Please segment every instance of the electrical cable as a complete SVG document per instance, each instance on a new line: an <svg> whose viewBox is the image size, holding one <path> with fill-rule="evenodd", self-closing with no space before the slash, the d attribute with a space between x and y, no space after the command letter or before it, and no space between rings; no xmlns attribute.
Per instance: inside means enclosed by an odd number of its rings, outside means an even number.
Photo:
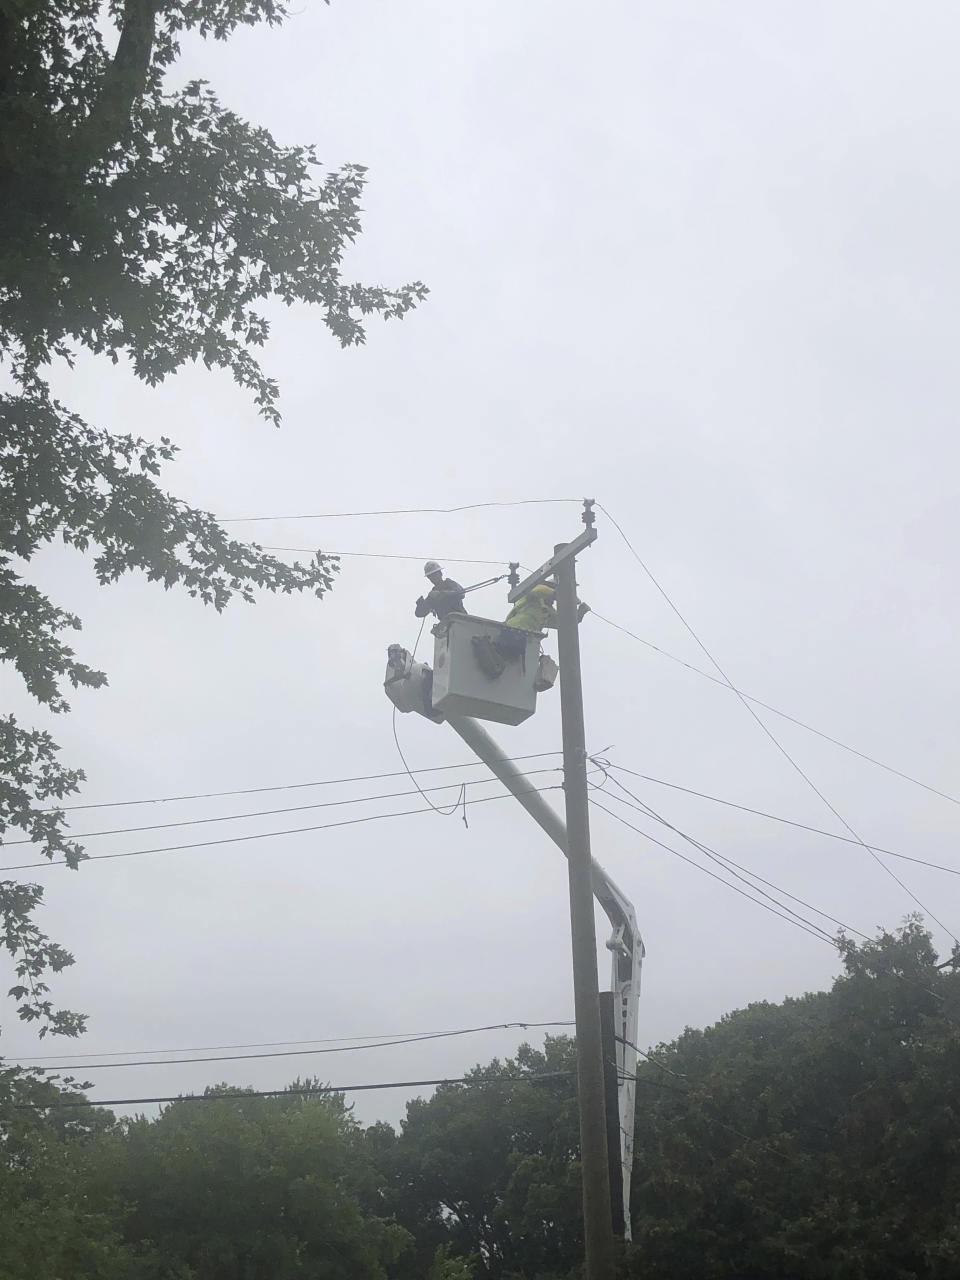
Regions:
<svg viewBox="0 0 960 1280"><path fill-rule="evenodd" d="M177 845L105 854L92 854L81 859L81 863L143 856L150 854L187 850L266 839L293 834L309 833L320 830L356 825L385 819L409 816L429 812L429 807L374 815L300 828L286 829L278 831L188 843ZM65 858L0 867L0 871L9 871L31 869L44 869L51 866L66 865ZM479 798L471 803L477 804L510 798L513 792L505 792L501 795ZM537 793L562 789L558 786L528 789Z"/></svg>
<svg viewBox="0 0 960 1280"><path fill-rule="evenodd" d="M855 845L859 843L851 837L827 830L705 793L632 770L623 766L605 762L606 769L628 774L646 781L747 813L839 841ZM947 866L878 846L870 846L885 855L955 875L960 875L960 868Z"/></svg>
<svg viewBox="0 0 960 1280"><path fill-rule="evenodd" d="M292 1049L287 1050L211 1056L129 1061L108 1063L102 1062L86 1063L76 1068L85 1072L100 1069L238 1061L249 1061L262 1059L342 1053L420 1043L490 1031L575 1026L574 1022L568 1020L530 1023L525 1022L493 1024L441 1032L425 1033L413 1036L332 1047ZM12 1065L30 1065L31 1060L15 1060Z"/></svg>
<svg viewBox="0 0 960 1280"><path fill-rule="evenodd" d="M43 1110L56 1110L62 1108L98 1107L183 1102L234 1102L256 1097L297 1096L301 1097L392 1089L408 1089L446 1085L464 1085L470 1087L483 1087L489 1085L513 1084L574 1078L575 1072L551 1072L508 1077L504 1076L479 1079L473 1076L427 1080L381 1082L370 1084L331 1085L308 1088L287 1088L271 1090L244 1090L240 1093L226 1094L179 1095L138 1098L126 1098L97 1100L85 1099L77 1100L59 1099L51 1106L35 1103L19 1103L13 1105L18 1109Z"/></svg>
<svg viewBox="0 0 960 1280"><path fill-rule="evenodd" d="M429 557L420 555L339 551L321 551L315 548L276 546L261 546L262 550L272 552L287 552L314 555L319 553L326 557L368 558L418 561L422 562L435 557ZM445 563L468 564L491 566L501 565L509 563L509 559L497 560L474 559L446 556L439 556Z"/></svg>
<svg viewBox="0 0 960 1280"><path fill-rule="evenodd" d="M711 858L721 864L728 863L733 867L737 867L755 880L767 885L778 893L793 900L838 925L847 932L855 934L866 942L873 941L868 935L823 911L754 872L696 840L671 824L664 819L615 779L610 779L614 784L636 801L641 810L653 817ZM938 1000L942 1001L943 997L937 992L914 979L893 970L892 973L897 979L915 987ZM798 915L784 904L777 901L777 905L782 907L793 915ZM606 793L610 799L620 799L612 793ZM763 890L757 889L763 896L770 898ZM813 921L806 921L815 928L819 928ZM836 939L830 939L836 945ZM750 888L757 888L751 883ZM621 799L620 803L627 803ZM741 876L736 877L743 880Z"/></svg>
<svg viewBox="0 0 960 1280"><path fill-rule="evenodd" d="M590 803L630 829L643 836L648 840L690 864L713 878L717 879L728 887L755 902L762 907L781 917L789 923L809 933L820 940L825 941L836 950L840 950L840 944L838 940L829 936L826 932L812 922L800 923L801 918L790 918L798 914L791 912L790 916L784 915L766 902L754 897L700 864L662 842L641 829L628 822L618 814L612 812L590 798ZM942 1002L944 998L941 994L926 986L916 980L892 970L890 975L907 984L915 987L936 999ZM685 837L698 847L706 851L704 847L690 837ZM791 910L780 902L777 906L783 906L786 911ZM779 889L777 891L785 894L787 892ZM617 798L611 794L609 798L613 799ZM867 935L859 934L862 938ZM723 854L716 857L722 858ZM767 898L771 895L763 895ZM850 930L854 933L859 931ZM680 831L676 833L683 835ZM762 889L757 891L762 893ZM755 873L747 873L752 875Z"/></svg>
<svg viewBox="0 0 960 1280"><path fill-rule="evenodd" d="M900 770L836 738L758 698L742 691L699 667L682 659L609 618L601 615L591 608L591 615L595 618L676 664L722 688L729 689L756 705L855 756L918 787L938 796L956 805L960 805L960 797L953 795Z"/></svg>
<svg viewBox="0 0 960 1280"><path fill-rule="evenodd" d="M760 898L757 898L691 858L657 839L591 798L590 804L654 844L684 861L780 918L836 949L838 944L822 930L802 924L799 920L784 914Z"/></svg>
<svg viewBox="0 0 960 1280"><path fill-rule="evenodd" d="M513 507L532 505L550 505L572 503L581 503L579 498L543 498L506 501L489 501L449 507L395 509L372 511L334 512L281 516L263 516L240 518L218 518L220 524L233 523L274 522L289 520L357 518L414 514L448 514L480 509Z"/></svg>
<svg viewBox="0 0 960 1280"><path fill-rule="evenodd" d="M466 825L466 784L461 784L461 792L452 807L446 808L434 804L420 785L410 768L400 744L397 727L397 719L398 707L393 703L391 721L393 738L397 752L409 778L432 810L441 816L453 816L463 803L464 809L464 821ZM415 660L416 654L425 625L427 614L421 618L420 625L411 653L411 659Z"/></svg>
<svg viewBox="0 0 960 1280"><path fill-rule="evenodd" d="M109 802L89 803L53 807L42 811L72 812L82 810L134 806L225 797L326 786L344 785L350 783L374 781L407 776L409 770L396 770L370 775L362 775L333 779L326 779L292 784L288 783L257 787ZM484 767L482 761L474 760L458 764L424 767L413 770L414 774L447 771L455 769ZM563 754L558 750L528 754L510 758L512 763Z"/></svg>
<svg viewBox="0 0 960 1280"><path fill-rule="evenodd" d="M654 1055L639 1048L635 1043L621 1036L614 1035L615 1042L625 1045L645 1059L657 1066L668 1074L680 1079L686 1078L683 1074L672 1070L663 1063Z"/></svg>
<svg viewBox="0 0 960 1280"><path fill-rule="evenodd" d="M271 816L399 798L458 787L462 790L466 782L454 782L423 788L415 785L415 790L402 791L264 810L174 821L136 826L85 832L68 832L71 840L86 840L98 837L126 834ZM525 777L559 771L557 767L522 771L519 776ZM38 842L28 838L3 841L0 848ZM499 781L494 775L490 777L471 780L473 785L486 785Z"/></svg>
<svg viewBox="0 0 960 1280"><path fill-rule="evenodd" d="M751 879L767 886L776 892L837 925L844 930L868 941L872 940L868 935L766 879L743 865L694 838L671 823L654 810L616 779L611 778L613 785L621 789L636 804L631 804L612 793L606 792L609 798L639 810L679 836L712 860L727 867L735 877L800 919L804 918L776 900L738 873L742 872ZM804 920L814 927L819 928L812 921Z"/></svg>
<svg viewBox="0 0 960 1280"><path fill-rule="evenodd" d="M167 1054L208 1053L232 1050L247 1050L351 1043L357 1041L390 1040L404 1041L408 1038L413 1041L436 1033L434 1032L398 1032L343 1036L306 1040L292 1040L230 1044L223 1045L168 1048L153 1048L82 1054L63 1054L32 1057L18 1061L19 1065L46 1063L52 1062L57 1064L49 1070L82 1069L82 1063L73 1060L83 1060L151 1054ZM489 1029L535 1028L574 1025L569 1022L533 1022L521 1020L498 1024ZM71 1062L63 1062L66 1057Z"/></svg>
<svg viewBox="0 0 960 1280"><path fill-rule="evenodd" d="M946 926L913 892L873 848L866 843L786 749L754 709L750 702L733 684L724 670L642 559L619 524L602 505L598 504L599 508L613 524L633 556L676 616L731 690L735 693L744 707L784 758L877 864L890 876L921 910L938 924L954 941L958 941L957 934Z"/></svg>

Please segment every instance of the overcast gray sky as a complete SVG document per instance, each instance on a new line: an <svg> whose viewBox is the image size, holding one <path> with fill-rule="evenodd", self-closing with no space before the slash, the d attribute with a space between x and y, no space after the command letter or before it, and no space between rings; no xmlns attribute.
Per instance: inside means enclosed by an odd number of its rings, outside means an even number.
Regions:
<svg viewBox="0 0 960 1280"><path fill-rule="evenodd" d="M184 452L163 478L172 491L227 518L592 495L605 504L733 680L751 693L948 792L959 792L956 672L958 168L957 6L945 3L544 3L337 2L304 4L282 29L245 31L223 46L189 44L177 76L208 78L225 102L287 142L315 142L325 165L368 164L365 228L348 270L371 284L424 279L431 297L402 324L371 323L367 347L342 353L313 312L278 311L264 364L282 383L283 429L269 428L227 377L191 369L156 391L92 358L54 380L61 398L90 420L117 431L172 436ZM48 892L41 922L78 960L53 986L57 1001L91 1015L82 1053L355 1036L573 1016L565 869L557 851L512 801L471 807L468 820L430 815L36 873ZM100 589L82 557L50 549L31 570L56 603L83 616L80 658L109 672L109 689L74 696L72 714L51 724L66 761L87 769L87 803L368 775L400 769L381 683L386 645L414 642L422 557L439 557L464 584L496 572L454 557L537 563L581 527L573 504L412 516L231 525L269 545L413 556L409 561L348 558L327 600L264 599L219 615L135 578ZM641 1045L655 1044L743 1005L825 986L838 967L833 951L598 813L593 851L635 903L648 951L641 1005ZM810 824L843 830L733 697L589 617L581 629L589 743L620 765ZM862 850L637 781L637 793L697 837L863 932L897 925L914 903ZM452 1075L521 1043L517 1031L339 1056L97 1071L93 1098L175 1093L221 1079L268 1089L311 1070L336 1083ZM766 714L767 723L840 813L867 841L957 866L957 807ZM581 559L581 593L598 611L692 663L704 657L602 516L596 546ZM407 789L402 778L379 783L76 814L77 831L194 819ZM420 805L408 800L89 840L91 854L250 833ZM452 731L407 715L398 725L414 767L468 760ZM958 880L905 862L890 865L951 929L960 929ZM559 697L552 694L524 727L494 731L513 754L559 748ZM10 1058L57 1051L7 1014L3 1049ZM364 1093L356 1102L361 1119L401 1117L404 1094ZM6 703L29 723L48 725L5 670ZM506 602L501 586L472 597L474 611L501 616Z"/></svg>

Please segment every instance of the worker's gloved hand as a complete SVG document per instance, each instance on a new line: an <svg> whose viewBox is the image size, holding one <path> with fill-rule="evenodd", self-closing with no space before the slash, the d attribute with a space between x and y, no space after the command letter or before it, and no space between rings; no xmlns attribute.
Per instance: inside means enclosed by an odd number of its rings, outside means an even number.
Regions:
<svg viewBox="0 0 960 1280"><path fill-rule="evenodd" d="M417 598L416 605L418 606L422 606L424 602L424 600L423 596L421 596Z"/></svg>
<svg viewBox="0 0 960 1280"><path fill-rule="evenodd" d="M582 621L585 615L591 611L589 605L583 602L578 604L577 618L578 622Z"/></svg>

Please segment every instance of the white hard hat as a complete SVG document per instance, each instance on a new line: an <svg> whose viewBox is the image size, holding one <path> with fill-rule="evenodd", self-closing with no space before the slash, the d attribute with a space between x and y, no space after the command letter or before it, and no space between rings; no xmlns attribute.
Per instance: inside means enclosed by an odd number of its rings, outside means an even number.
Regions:
<svg viewBox="0 0 960 1280"><path fill-rule="evenodd" d="M442 572L441 566L435 561L429 559L424 566L424 573L428 578L432 573Z"/></svg>

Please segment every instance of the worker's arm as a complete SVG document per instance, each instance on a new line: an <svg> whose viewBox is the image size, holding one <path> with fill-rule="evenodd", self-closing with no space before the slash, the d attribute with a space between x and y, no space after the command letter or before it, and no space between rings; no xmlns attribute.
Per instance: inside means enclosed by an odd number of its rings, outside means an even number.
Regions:
<svg viewBox="0 0 960 1280"><path fill-rule="evenodd" d="M557 629L558 621L558 617L555 607L551 606L547 606L547 616L544 625L549 629ZM582 621L583 617L590 611L590 606L584 603L578 601L577 616L578 623Z"/></svg>
<svg viewBox="0 0 960 1280"><path fill-rule="evenodd" d="M432 606L430 598L434 592L430 592L426 599L422 596L417 599L415 606L415 617L420 618L425 618L432 612Z"/></svg>

